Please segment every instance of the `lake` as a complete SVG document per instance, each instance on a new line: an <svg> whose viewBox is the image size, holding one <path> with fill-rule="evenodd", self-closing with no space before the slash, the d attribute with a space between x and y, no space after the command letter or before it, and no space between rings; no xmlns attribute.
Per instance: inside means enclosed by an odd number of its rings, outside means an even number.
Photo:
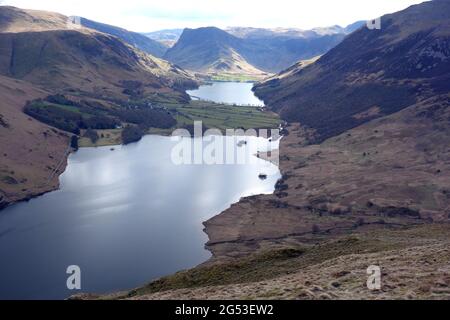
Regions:
<svg viewBox="0 0 450 320"><path fill-rule="evenodd" d="M273 192L275 183L281 176L275 165L257 158L251 153L252 163L223 165L217 164L177 165L173 160L173 150L178 143L169 137L155 136L145 136L140 142L125 146L90 148L83 148L69 156L67 169L60 177L60 189L27 202L17 204L0 212L0 299L63 299L80 291L69 291L66 286L67 275L66 270L69 265L78 265L81 269L81 292L103 293L128 289L143 285L153 279L195 266L207 260L211 254L203 247L207 240L202 223L226 209L242 197ZM253 137L218 137L236 148L253 147L262 151L277 147L278 141L268 146L266 139ZM271 173L265 181L259 178L260 173ZM191 144L195 139L186 138ZM242 140L248 141L245 145L240 144ZM205 146L204 140L200 145Z"/></svg>
<svg viewBox="0 0 450 320"><path fill-rule="evenodd" d="M200 86L199 89L187 91L190 96L194 98L222 103L230 104L251 105L260 106L264 106L264 103L256 97L252 91L253 83L229 82L212 82L211 84L205 85Z"/></svg>

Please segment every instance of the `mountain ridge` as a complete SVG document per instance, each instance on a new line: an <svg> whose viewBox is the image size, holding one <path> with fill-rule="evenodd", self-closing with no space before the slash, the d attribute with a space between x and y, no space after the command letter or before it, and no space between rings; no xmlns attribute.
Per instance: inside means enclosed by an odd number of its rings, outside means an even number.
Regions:
<svg viewBox="0 0 450 320"><path fill-rule="evenodd" d="M213 67L218 60L227 61L230 70L237 70L242 69L242 73L265 75L280 71L290 66L300 60L310 59L324 53L343 40L348 33L345 28L341 28L339 32L331 32L325 31L321 34L311 30L307 31L294 29L276 29L244 28L240 27L223 30L215 27L205 27L196 29L185 29L176 44L167 51L164 58L186 69L209 73L224 72L228 70L217 70ZM236 61L232 57L232 52L240 57ZM361 25L361 21L355 25Z"/></svg>
<svg viewBox="0 0 450 320"><path fill-rule="evenodd" d="M162 58L167 50L167 46L157 41L155 41L148 37L139 33L135 32L129 31L125 29L111 25L98 22L82 17L74 17L79 19L80 24L85 27L118 37L125 42L141 50L158 58Z"/></svg>

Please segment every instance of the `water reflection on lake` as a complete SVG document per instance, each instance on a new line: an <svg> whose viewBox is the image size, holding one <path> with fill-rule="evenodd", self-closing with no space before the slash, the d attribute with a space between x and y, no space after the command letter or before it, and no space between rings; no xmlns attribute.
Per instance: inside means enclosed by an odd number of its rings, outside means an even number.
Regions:
<svg viewBox="0 0 450 320"><path fill-rule="evenodd" d="M64 298L73 293L66 289L66 268L70 265L79 265L82 271L82 292L104 292L127 289L142 285L152 279L194 266L205 261L211 254L203 248L208 238L203 231L202 222L219 213L244 196L273 192L279 173L274 165L257 158L254 164L236 165L174 165L171 158L171 152L175 143L169 137L147 136L138 143L125 146L117 146L113 152L109 147L82 149L70 156L67 171L60 177L61 189L35 199L10 207L0 213L0 299L25 298ZM264 181L258 175L265 172L277 172ZM256 143L257 138L246 138L249 144Z"/></svg>
<svg viewBox="0 0 450 320"><path fill-rule="evenodd" d="M207 100L222 103L244 105L249 105L262 106L265 104L256 97L252 91L253 83L229 82L212 82L211 84L200 86L200 88L196 90L187 91L188 94L195 98L199 98L203 100Z"/></svg>

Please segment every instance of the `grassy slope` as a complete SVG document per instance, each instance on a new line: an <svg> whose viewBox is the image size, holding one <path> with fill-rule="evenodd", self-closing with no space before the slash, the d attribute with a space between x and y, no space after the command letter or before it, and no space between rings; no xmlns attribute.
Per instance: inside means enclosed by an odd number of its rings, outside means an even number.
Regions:
<svg viewBox="0 0 450 320"><path fill-rule="evenodd" d="M318 244L287 245L283 248L268 250L239 259L217 264L207 264L160 279L140 288L131 291L102 296L87 295L80 298L113 299L209 299L221 300L234 299L405 299L411 298L426 299L450 299L450 275L447 262L450 257L449 243L450 225L426 225L399 230L394 230L388 227L380 230L355 234L328 240ZM366 288L367 277L366 268L374 264L382 267L382 290L371 291Z"/></svg>
<svg viewBox="0 0 450 320"><path fill-rule="evenodd" d="M62 159L65 160L65 153L70 139L67 134L50 127L27 116L21 110L26 101L45 96L49 93L35 87L28 83L0 76L0 115L5 125L0 125L0 144L1 148L0 171L0 197L4 196L6 203L26 198L52 190L58 186L58 179L48 180ZM64 169L64 161L58 172L61 173Z"/></svg>

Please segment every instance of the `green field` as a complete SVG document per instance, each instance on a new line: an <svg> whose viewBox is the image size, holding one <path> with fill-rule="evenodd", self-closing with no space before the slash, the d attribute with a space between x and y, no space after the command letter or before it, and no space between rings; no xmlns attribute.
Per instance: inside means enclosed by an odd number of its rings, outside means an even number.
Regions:
<svg viewBox="0 0 450 320"><path fill-rule="evenodd" d="M170 135L176 128L191 128L194 122L201 121L206 129L220 129L223 133L227 129L277 129L280 123L278 115L261 107L220 104L208 101L186 99L180 102L180 97L171 95L157 94L145 99L128 103L127 110L118 102L113 101L110 108L99 108L90 105L88 100L81 103L75 103L63 96L57 96L47 97L59 101L51 102L40 99L27 104L24 109L25 113L45 123L80 136L79 145L83 147L113 145L122 143L121 136L122 130L126 125L140 126L143 132L151 134ZM84 136L87 129L95 130L99 138L95 142ZM150 101L155 108L148 108ZM158 117L154 119L152 112Z"/></svg>
<svg viewBox="0 0 450 320"><path fill-rule="evenodd" d="M212 102L200 101L191 101L185 104L178 103L169 99L159 100L158 103L169 109L177 121L176 127L169 129L150 128L147 133L151 134L166 135L170 135L177 128L182 128L191 125L196 121L202 121L204 126L211 129L218 129L223 132L227 129L274 129L279 127L280 120L277 114L269 111L261 110L261 108L244 106L217 104ZM101 138L96 143L92 143L88 138L82 137L79 142L80 147L88 147L114 145L121 143L121 129L114 129L112 130L96 130Z"/></svg>
<svg viewBox="0 0 450 320"><path fill-rule="evenodd" d="M122 129L106 129L104 130L96 130L99 136L99 140L94 143L88 138L83 136L84 132L82 132L81 137L78 142L79 143L79 147L91 147L106 146L110 146L117 145L122 143L122 139L121 135Z"/></svg>
<svg viewBox="0 0 450 320"><path fill-rule="evenodd" d="M261 108L235 105L217 104L212 102L200 101L192 101L187 104L180 104L167 102L163 105L173 112L179 127L192 124L195 121L202 121L207 128L216 128L221 130L230 129L235 129L239 128L248 129L252 128L257 129L265 128L270 129L277 128L280 123L279 117L275 113L261 110Z"/></svg>
<svg viewBox="0 0 450 320"><path fill-rule="evenodd" d="M226 74L216 74L212 75L209 77L211 81L223 81L228 82L226 81L241 82L252 82L261 81L262 78L257 76L246 75L234 74L228 74L224 73Z"/></svg>

